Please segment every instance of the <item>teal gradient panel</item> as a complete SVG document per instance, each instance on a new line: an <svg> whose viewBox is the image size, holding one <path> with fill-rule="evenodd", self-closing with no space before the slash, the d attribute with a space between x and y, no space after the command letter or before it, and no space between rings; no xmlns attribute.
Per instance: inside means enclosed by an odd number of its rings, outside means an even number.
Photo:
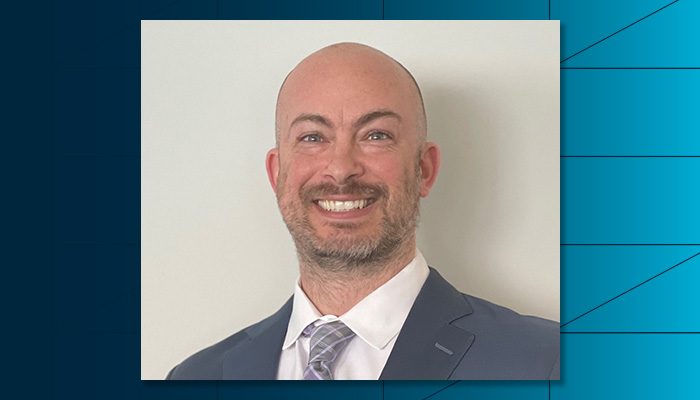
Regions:
<svg viewBox="0 0 700 400"><path fill-rule="evenodd" d="M562 155L700 155L700 119L698 115L698 105L700 101L700 70L561 70L562 94Z"/></svg>
<svg viewBox="0 0 700 400"><path fill-rule="evenodd" d="M384 0L385 19L440 19L505 20L515 20L548 19L548 0L498 0L490 1L468 0L438 0L429 2L418 0L403 1L399 0Z"/></svg>
<svg viewBox="0 0 700 400"><path fill-rule="evenodd" d="M655 243L700 243L700 186L698 182L700 175L700 158L564 158L561 163L562 173L562 243Z"/></svg>
<svg viewBox="0 0 700 400"><path fill-rule="evenodd" d="M700 17L700 2L693 0L679 0L648 18L618 33L610 38L564 62L563 67L601 66L614 67L700 67L700 49L697 38L700 37L700 25L697 21ZM655 2L641 2L636 6L644 5L647 9L642 16L650 13L659 8L651 5ZM638 19L637 16L609 32L605 36L613 33ZM562 18L562 24L566 27L566 20ZM661 6L672 2L666 1ZM563 55L572 54L567 51Z"/></svg>
<svg viewBox="0 0 700 400"><path fill-rule="evenodd" d="M418 381L414 382L388 381L385 384L385 395L383 400L423 399L428 397L435 400L457 400L468 399L491 400L542 400L547 398L548 392L548 381L460 381L454 384L450 382L428 381L422 382Z"/></svg>
<svg viewBox="0 0 700 400"><path fill-rule="evenodd" d="M673 0L617 0L613 1L603 0L571 1L573 0L551 0L551 19L561 21L561 60L566 58L660 8L671 2Z"/></svg>
<svg viewBox="0 0 700 400"><path fill-rule="evenodd" d="M700 320L697 316L700 308L700 294L697 290L697 284L700 280L700 256L684 261L700 252L700 246L563 246L561 280L562 305L561 320L563 325L590 310L595 310L563 327L562 331L700 331Z"/></svg>
<svg viewBox="0 0 700 400"><path fill-rule="evenodd" d="M698 371L697 363L700 358L700 335L676 334L562 334L562 378L560 382L551 381L551 400L630 399L700 399L700 387L697 383Z"/></svg>

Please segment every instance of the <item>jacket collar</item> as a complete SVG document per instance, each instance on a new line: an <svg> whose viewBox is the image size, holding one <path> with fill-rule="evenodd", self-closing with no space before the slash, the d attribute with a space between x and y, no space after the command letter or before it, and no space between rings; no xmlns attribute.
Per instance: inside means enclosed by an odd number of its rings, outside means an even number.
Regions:
<svg viewBox="0 0 700 400"><path fill-rule="evenodd" d="M454 321L473 312L467 300L434 269L430 267L430 273L415 302L404 324L380 378L388 380L445 380L449 378L474 341L474 334L451 324Z"/></svg>
<svg viewBox="0 0 700 400"><path fill-rule="evenodd" d="M379 379L386 380L444 380L449 378L474 341L474 334L451 324L454 321L473 312L467 300L434 269L430 267L430 273L408 315L382 373ZM224 355L223 364L223 380L272 380L276 379L281 351L292 309L291 297L281 309L267 319L245 331L248 336L247 342L233 348Z"/></svg>
<svg viewBox="0 0 700 400"><path fill-rule="evenodd" d="M246 329L245 332L248 336L247 343L242 343L228 351L223 357L223 380L276 380L282 346L292 309L292 297L277 312L259 324Z"/></svg>

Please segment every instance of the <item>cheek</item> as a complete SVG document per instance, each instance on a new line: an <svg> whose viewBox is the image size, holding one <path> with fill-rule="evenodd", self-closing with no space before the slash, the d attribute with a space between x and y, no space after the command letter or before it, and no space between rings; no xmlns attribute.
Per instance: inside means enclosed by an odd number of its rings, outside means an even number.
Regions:
<svg viewBox="0 0 700 400"><path fill-rule="evenodd" d="M284 167L284 185L287 191L290 190L297 190L297 191L313 177L317 168L314 164L314 157L298 157L291 161L286 165Z"/></svg>

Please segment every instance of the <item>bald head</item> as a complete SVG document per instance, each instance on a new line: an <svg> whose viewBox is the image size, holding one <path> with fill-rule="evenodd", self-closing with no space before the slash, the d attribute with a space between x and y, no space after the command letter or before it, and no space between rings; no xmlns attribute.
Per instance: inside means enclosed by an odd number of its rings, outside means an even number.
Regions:
<svg viewBox="0 0 700 400"><path fill-rule="evenodd" d="M379 50L357 43L338 43L323 48L313 53L301 61L286 77L279 91L276 110L276 139L278 146L281 137L299 115L324 115L319 110L332 114L332 118L348 119L363 106L368 111L390 112L399 114L405 124L414 130L419 142L424 142L427 134L427 122L421 93L417 83L408 70L397 61Z"/></svg>

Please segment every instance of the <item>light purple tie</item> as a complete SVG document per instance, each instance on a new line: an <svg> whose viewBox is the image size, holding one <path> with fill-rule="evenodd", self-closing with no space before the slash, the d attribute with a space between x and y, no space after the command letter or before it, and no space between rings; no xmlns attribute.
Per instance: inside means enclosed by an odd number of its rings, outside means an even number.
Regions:
<svg viewBox="0 0 700 400"><path fill-rule="evenodd" d="M304 380L333 380L332 370L334 362L340 353L355 335L353 331L340 321L336 320L316 327L311 334L310 343L309 361L304 372Z"/></svg>

